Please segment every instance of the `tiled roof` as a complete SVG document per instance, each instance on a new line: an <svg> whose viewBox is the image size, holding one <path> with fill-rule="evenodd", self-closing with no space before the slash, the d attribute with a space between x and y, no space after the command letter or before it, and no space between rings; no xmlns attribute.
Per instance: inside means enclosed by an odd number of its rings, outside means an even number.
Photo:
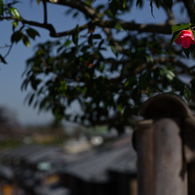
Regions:
<svg viewBox="0 0 195 195"><path fill-rule="evenodd" d="M92 182L106 182L109 180L109 176L108 172L111 171L117 171L115 172L134 174L136 171L136 158L137 160L136 154L132 147L131 143L131 139L127 140L127 137L117 141L107 148L103 148L98 150L95 150L83 159L75 163L71 163L65 167L64 167L62 171L67 174L71 175L85 181Z"/></svg>
<svg viewBox="0 0 195 195"><path fill-rule="evenodd" d="M95 148L90 151L78 154L68 154L63 151L62 148L56 147L43 146L33 145L25 145L10 151L6 151L0 154L0 159L9 159L13 160L15 159L22 160L26 162L26 164L35 164L41 162L54 162L57 164L53 164L57 167L53 166L52 170L60 171L64 173L80 179L87 182L101 183L108 182L110 178L109 172L114 172L124 174L136 174L136 166L137 156L132 146L131 135L128 135L116 140L109 144L101 147ZM0 175L1 173L1 166L0 168Z"/></svg>

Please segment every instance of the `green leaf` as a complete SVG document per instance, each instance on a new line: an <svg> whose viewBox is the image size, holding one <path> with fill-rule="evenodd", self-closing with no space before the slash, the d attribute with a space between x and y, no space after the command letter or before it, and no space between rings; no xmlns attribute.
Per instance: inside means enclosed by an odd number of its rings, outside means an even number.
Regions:
<svg viewBox="0 0 195 195"><path fill-rule="evenodd" d="M41 81L41 79L36 79L34 75L30 77L30 81L31 85L34 90L37 90L37 88Z"/></svg>
<svg viewBox="0 0 195 195"><path fill-rule="evenodd" d="M78 16L79 12L75 12L72 17L75 18Z"/></svg>
<svg viewBox="0 0 195 195"><path fill-rule="evenodd" d="M59 89L58 87L58 92L60 92L64 97L66 95L67 85L65 81L61 81L60 84Z"/></svg>
<svg viewBox="0 0 195 195"><path fill-rule="evenodd" d="M28 28L26 31L29 37L33 39L34 40L36 36L40 36L40 34L35 30L31 28Z"/></svg>
<svg viewBox="0 0 195 195"><path fill-rule="evenodd" d="M154 60L153 56L149 55L146 55L146 60L147 58L148 62L153 63L154 61Z"/></svg>
<svg viewBox="0 0 195 195"><path fill-rule="evenodd" d="M110 45L110 47L112 51L116 56L117 54L117 49L114 45Z"/></svg>
<svg viewBox="0 0 195 195"><path fill-rule="evenodd" d="M192 31L194 39L195 41L195 32L193 31Z"/></svg>
<svg viewBox="0 0 195 195"><path fill-rule="evenodd" d="M163 0L164 4L171 9L173 4L173 1L171 0Z"/></svg>
<svg viewBox="0 0 195 195"><path fill-rule="evenodd" d="M161 4L161 0L155 0L156 7L159 9ZM152 1L153 1L154 0L152 0Z"/></svg>
<svg viewBox="0 0 195 195"><path fill-rule="evenodd" d="M73 31L72 38L72 40L76 47L78 46L79 32L79 26L78 23Z"/></svg>
<svg viewBox="0 0 195 195"><path fill-rule="evenodd" d="M191 23L186 23L188 24L179 24L172 26L172 34L176 33L175 32L183 30L191 27Z"/></svg>
<svg viewBox="0 0 195 195"><path fill-rule="evenodd" d="M183 52L184 52L187 58L189 58L190 50L190 48L184 49L186 48L183 48Z"/></svg>
<svg viewBox="0 0 195 195"><path fill-rule="evenodd" d="M91 34L92 38L95 39L101 39L101 35L99 34Z"/></svg>
<svg viewBox="0 0 195 195"><path fill-rule="evenodd" d="M33 101L35 94L33 93L29 99L28 104L29 105L31 105Z"/></svg>
<svg viewBox="0 0 195 195"><path fill-rule="evenodd" d="M37 4L39 5L41 1L42 0L37 0Z"/></svg>
<svg viewBox="0 0 195 195"><path fill-rule="evenodd" d="M9 8L12 15L18 20L22 19L21 18L21 16L19 12L16 8L12 7Z"/></svg>
<svg viewBox="0 0 195 195"><path fill-rule="evenodd" d="M71 41L70 40L66 40L64 44L64 46L68 47L71 43Z"/></svg>
<svg viewBox="0 0 195 195"><path fill-rule="evenodd" d="M104 43L104 39L103 39L99 42L98 46L98 50L100 50L103 43Z"/></svg>
<svg viewBox="0 0 195 195"><path fill-rule="evenodd" d="M116 23L115 28L121 31L123 31L123 27L118 23Z"/></svg>
<svg viewBox="0 0 195 195"><path fill-rule="evenodd" d="M23 34L22 39L25 46L28 47L30 46L30 41L27 36Z"/></svg>
<svg viewBox="0 0 195 195"><path fill-rule="evenodd" d="M114 18L114 16L110 9L108 9L108 11L107 9L105 13L109 16L107 17Z"/></svg>
<svg viewBox="0 0 195 195"><path fill-rule="evenodd" d="M173 34L173 35L169 45L169 48L171 48L171 46L175 41L178 37L180 33L180 31L176 32Z"/></svg>
<svg viewBox="0 0 195 195"><path fill-rule="evenodd" d="M93 0L86 0L85 3L86 4L90 6Z"/></svg>
<svg viewBox="0 0 195 195"><path fill-rule="evenodd" d="M11 41L12 43L16 42L16 43L22 39L23 33L21 31L17 31L13 33L11 37Z"/></svg>
<svg viewBox="0 0 195 195"><path fill-rule="evenodd" d="M130 110L132 110L130 106L131 105L126 105L128 106L125 106L123 114L124 118L128 119L129 118L132 116L132 111Z"/></svg>
<svg viewBox="0 0 195 195"><path fill-rule="evenodd" d="M191 93L190 89L186 86L184 88L184 96L187 101L189 101L191 97Z"/></svg>
<svg viewBox="0 0 195 195"><path fill-rule="evenodd" d="M7 64L7 62L6 62L4 57L0 54L0 59L2 63Z"/></svg>
<svg viewBox="0 0 195 195"><path fill-rule="evenodd" d="M143 75L142 74L139 78L139 87L144 90L146 90L148 86L148 82L147 84L146 80L151 80L146 78L149 76L146 74Z"/></svg>
<svg viewBox="0 0 195 195"><path fill-rule="evenodd" d="M0 0L0 15L3 15L4 7L4 5L3 0Z"/></svg>
<svg viewBox="0 0 195 195"><path fill-rule="evenodd" d="M121 114L122 112L123 114L123 105L121 104L117 104L117 107Z"/></svg>
<svg viewBox="0 0 195 195"><path fill-rule="evenodd" d="M91 33L88 39L88 43L91 48L93 46L93 42L92 35Z"/></svg>
<svg viewBox="0 0 195 195"><path fill-rule="evenodd" d="M134 87L137 83L137 79L134 77L130 77L125 81L124 86L124 87L128 89L128 90L133 88L133 85Z"/></svg>
<svg viewBox="0 0 195 195"><path fill-rule="evenodd" d="M150 3L151 10L151 14L154 18L153 9L153 0L151 0Z"/></svg>
<svg viewBox="0 0 195 195"><path fill-rule="evenodd" d="M143 0L137 0L136 2L136 6L139 6L141 8L143 5Z"/></svg>
<svg viewBox="0 0 195 195"><path fill-rule="evenodd" d="M113 15L114 16L115 16L119 8L118 3L116 0L112 0L112 1L109 6L110 10Z"/></svg>
<svg viewBox="0 0 195 195"><path fill-rule="evenodd" d="M12 29L14 32L15 29L18 25L18 21L16 20L12 22Z"/></svg>
<svg viewBox="0 0 195 195"><path fill-rule="evenodd" d="M101 4L96 7L97 12L101 12L99 11L105 7L105 5L103 4Z"/></svg>
<svg viewBox="0 0 195 195"><path fill-rule="evenodd" d="M126 6L126 0L125 0L122 5L123 8L127 7Z"/></svg>
<svg viewBox="0 0 195 195"><path fill-rule="evenodd" d="M170 81L174 79L175 75L171 70L167 70L166 75L167 79L170 80Z"/></svg>
<svg viewBox="0 0 195 195"><path fill-rule="evenodd" d="M170 81L172 81L175 77L175 75L171 70L165 69L161 70L160 69L160 74L165 77Z"/></svg>

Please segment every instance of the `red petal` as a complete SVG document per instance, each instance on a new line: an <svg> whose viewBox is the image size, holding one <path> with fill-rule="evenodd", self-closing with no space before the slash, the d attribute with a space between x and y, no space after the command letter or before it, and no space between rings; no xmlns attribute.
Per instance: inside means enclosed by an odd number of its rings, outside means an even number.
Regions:
<svg viewBox="0 0 195 195"><path fill-rule="evenodd" d="M175 41L175 43L179 45L180 45L181 43L184 48L188 48L192 42L193 45L194 43L193 44L194 38L193 34L191 30L182 30L178 37ZM184 40L185 39L187 40Z"/></svg>
<svg viewBox="0 0 195 195"><path fill-rule="evenodd" d="M182 39L180 35L179 36L175 41L175 43L179 45L182 44Z"/></svg>
<svg viewBox="0 0 195 195"><path fill-rule="evenodd" d="M194 37L192 31L190 30L183 30L184 32L183 31L182 37L184 37L185 38L186 37L190 37L194 42Z"/></svg>
<svg viewBox="0 0 195 195"><path fill-rule="evenodd" d="M185 49L189 47L192 41L190 37L186 37L182 39L182 45Z"/></svg>

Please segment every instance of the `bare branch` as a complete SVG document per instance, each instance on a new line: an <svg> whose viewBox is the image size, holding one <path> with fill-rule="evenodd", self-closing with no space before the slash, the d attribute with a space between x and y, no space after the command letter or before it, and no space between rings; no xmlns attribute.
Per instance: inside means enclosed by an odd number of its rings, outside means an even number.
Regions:
<svg viewBox="0 0 195 195"><path fill-rule="evenodd" d="M154 33L167 34L171 34L171 29L172 25L168 24L140 24L132 22L128 23L129 22L118 21L120 20L116 21L122 26L124 30L134 30L140 32L149 32ZM111 26L111 22L109 23L108 21L104 21L101 25L102 26L110 27L113 28L113 26Z"/></svg>
<svg viewBox="0 0 195 195"><path fill-rule="evenodd" d="M117 22L120 23L124 30L129 30L141 32L147 32L165 34L171 34L171 28L172 26L168 24L141 24L131 23L120 21ZM69 35L73 33L73 28L72 30L56 33L54 28L51 24L47 24L47 25L41 23L30 21L29 21L22 19L23 24L27 24L47 29L50 31L50 35L53 37L60 37ZM105 21L96 22L95 25L104 28L115 28L115 25L112 24L114 23L109 21L103 20ZM88 28L91 23L87 23L87 24L82 25L79 30L81 31Z"/></svg>
<svg viewBox="0 0 195 195"><path fill-rule="evenodd" d="M47 24L47 7L46 2L47 1L43 0L43 4L44 12L44 24Z"/></svg>
<svg viewBox="0 0 195 195"><path fill-rule="evenodd" d="M171 34L171 27L173 27L169 24L137 24L133 22L125 22L117 20L118 21L112 21L103 20L101 21L97 21L93 24L95 25L104 28L115 28L115 26L116 22L117 22L122 26L124 30L128 30L142 32L166 34ZM50 31L50 36L53 37L59 37L71 35L74 31L74 29L62 32L58 32L58 34L52 24L39 23L39 22L25 20L22 17L20 21L24 24L28 24L29 25L38 27L46 29ZM80 25L79 31L85 30L85 29L89 28L89 25L94 23L92 22L90 22L81 26ZM0 17L0 21L3 20L14 20L17 18L13 17Z"/></svg>
<svg viewBox="0 0 195 195"><path fill-rule="evenodd" d="M195 9L195 5L193 0L182 0L187 10L190 17L193 17L194 15Z"/></svg>
<svg viewBox="0 0 195 195"><path fill-rule="evenodd" d="M108 38L115 46L117 50L117 51L122 52L123 51L123 47L113 38L111 30L108 28L103 28L103 29L106 34Z"/></svg>
<svg viewBox="0 0 195 195"><path fill-rule="evenodd" d="M92 24L94 21L96 25L102 27L102 28L106 27L111 28L116 28L114 27L116 23L116 22L120 23L124 30L135 30L139 32L150 32L154 33L171 34L171 28L173 24L172 23L166 24L156 24L152 25L146 24L135 24L134 22L130 23L121 21L122 20L111 21L103 20L96 11L96 10L89 6L79 1L65 0L46 0L47 2L54 3L62 5L72 7L70 8L74 8L80 11L88 17L92 19ZM173 17L170 12L170 11L166 10L169 16L169 20L172 19L173 19ZM67 32L63 32L61 33L57 33L59 37L60 36L64 36L68 33ZM69 33L71 32L69 31L68 31Z"/></svg>
<svg viewBox="0 0 195 195"><path fill-rule="evenodd" d="M128 77L131 77L136 75L140 73L147 68L151 69L149 70L154 70L157 66L158 63L162 64L171 63L175 65L173 66L180 68L180 70L176 72L177 76L179 74L184 74L186 73L192 76L195 76L195 73L194 68L190 67L189 67L181 61L175 58L169 57L160 57L156 59L155 59L153 63L143 63L138 66L134 71L130 72L127 73L129 74L122 74L118 77L113 78L109 79L109 82L116 83L117 83L122 80ZM125 62L120 61L118 62L120 65L121 63L124 64L129 63L129 61L123 61ZM115 60L115 63L118 63L116 61Z"/></svg>
<svg viewBox="0 0 195 195"><path fill-rule="evenodd" d="M49 3L51 3L55 4L53 3L60 5L68 6L70 7L78 10L85 14L86 16L93 19L95 18L99 18L98 14L97 14L96 10L95 10L91 7L80 1L74 0L75 1L71 0L45 0Z"/></svg>
<svg viewBox="0 0 195 195"><path fill-rule="evenodd" d="M167 17L168 17L166 22L169 24L174 25L176 24L175 20L174 15L170 8L165 5L163 2L161 5L165 11L167 15Z"/></svg>

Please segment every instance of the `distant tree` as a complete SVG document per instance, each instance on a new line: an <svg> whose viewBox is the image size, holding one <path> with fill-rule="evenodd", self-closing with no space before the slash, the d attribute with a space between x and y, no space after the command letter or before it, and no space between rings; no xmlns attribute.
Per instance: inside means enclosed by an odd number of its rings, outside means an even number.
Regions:
<svg viewBox="0 0 195 195"><path fill-rule="evenodd" d="M9 119L8 121L8 116L6 116L6 112L5 108L1 107L0 108L0 124L1 126L8 123Z"/></svg>
<svg viewBox="0 0 195 195"><path fill-rule="evenodd" d="M3 106L0 106L0 126L5 125L11 125L17 123L17 119L16 119L14 111L12 111L7 108Z"/></svg>
<svg viewBox="0 0 195 195"><path fill-rule="evenodd" d="M21 132L21 128L18 121L17 120L16 116L14 111L10 110L7 108L3 106L0 106L0 135L3 134L9 135L13 135L13 134Z"/></svg>
<svg viewBox="0 0 195 195"><path fill-rule="evenodd" d="M24 91L30 85L32 89L27 98L29 105L33 105L43 111L52 111L58 120L64 119L86 125L107 125L110 127L116 127L119 131L123 131L124 126L133 124L131 119L138 114L139 107L147 98L159 93L167 92L179 95L189 102L193 102L195 89L195 67L185 63L184 59L189 55L190 51L194 51L193 39L191 43L190 47L186 49L181 46L172 45L179 35L180 31L185 29L194 32L195 8L195 4L193 0L152 0L148 1L140 0L107 0L103 1L87 0L36 0L37 4L42 3L44 16L44 22L33 21L33 14L31 21L24 18L16 8L18 2L13 0L8 3L0 0L0 21L7 20L13 22L13 33L10 38L12 44L22 41L28 47L30 43L30 39L34 39L41 34L32 27L38 27L48 30L51 37L56 38L37 45L34 54L27 62L22 88ZM82 17L85 19L86 23L76 25L75 28L62 32L57 32L53 24L48 23L48 16L47 7L48 3L54 6L59 5L64 7L67 13L71 14L73 18ZM150 4L150 9L147 14L152 14L154 18L153 8L163 9L167 17L163 24L154 23L150 24L142 23L138 23L136 16L131 15L131 11L136 5L138 9L143 9L146 4ZM175 24L181 22L175 20L175 15L183 15L189 24L180 26ZM80 110L78 113L71 113L69 108L76 102L80 104ZM186 75L191 78L191 82L187 83L182 80L182 75ZM7 63L5 57L1 55L0 58L3 63ZM54 18L56 13L51 13ZM190 57L194 58L194 52ZM171 34L173 31L173 38Z"/></svg>

